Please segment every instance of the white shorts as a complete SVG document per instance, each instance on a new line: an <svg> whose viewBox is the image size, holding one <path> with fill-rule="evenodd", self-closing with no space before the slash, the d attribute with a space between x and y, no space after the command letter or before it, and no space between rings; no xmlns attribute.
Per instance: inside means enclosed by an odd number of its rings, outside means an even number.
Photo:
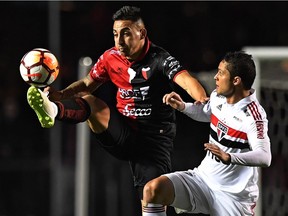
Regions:
<svg viewBox="0 0 288 216"><path fill-rule="evenodd" d="M171 204L175 209L176 213L199 213L208 214L211 216L243 216L254 215L253 209L256 205L255 202L240 202L227 193L220 191L211 190L203 180L199 177L195 171L191 170L187 171L181 171L165 174L172 182L174 186L175 192L175 198L173 203Z"/></svg>

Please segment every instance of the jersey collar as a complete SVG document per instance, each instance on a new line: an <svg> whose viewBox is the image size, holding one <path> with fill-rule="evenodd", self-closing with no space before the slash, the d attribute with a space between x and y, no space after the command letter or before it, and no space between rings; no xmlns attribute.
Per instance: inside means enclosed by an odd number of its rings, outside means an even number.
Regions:
<svg viewBox="0 0 288 216"><path fill-rule="evenodd" d="M257 100L256 99L256 90L252 88L250 90L251 94L249 96L242 99L235 104L231 104L231 106L242 108L244 106L245 106L253 101ZM227 105L230 105L227 103L226 101Z"/></svg>

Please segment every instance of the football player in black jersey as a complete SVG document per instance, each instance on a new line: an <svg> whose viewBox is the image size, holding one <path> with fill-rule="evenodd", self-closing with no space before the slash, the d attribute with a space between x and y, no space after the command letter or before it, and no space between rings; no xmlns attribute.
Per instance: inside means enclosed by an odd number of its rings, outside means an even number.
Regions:
<svg viewBox="0 0 288 216"><path fill-rule="evenodd" d="M184 89L193 98L198 101L206 101L206 92L199 82L184 69L179 62L164 49L152 43L147 36L147 32L138 7L124 6L113 15L113 31L115 46L107 50L100 57L87 76L73 83L59 92L49 87L43 90L50 93L48 97L41 90L31 86L27 92L28 102L37 115L42 127L49 128L53 126L56 119L64 122L77 123L86 121L102 147L118 159L129 161L131 168L135 187L138 191L140 199L142 199L142 191L144 186L149 180L171 171L171 153L176 132L175 115L173 108L162 103L163 96L173 90L173 84L175 83ZM117 88L116 98L117 104L112 106L92 94L99 86L110 80ZM165 207L160 205L145 207L144 216L156 210L165 214Z"/></svg>

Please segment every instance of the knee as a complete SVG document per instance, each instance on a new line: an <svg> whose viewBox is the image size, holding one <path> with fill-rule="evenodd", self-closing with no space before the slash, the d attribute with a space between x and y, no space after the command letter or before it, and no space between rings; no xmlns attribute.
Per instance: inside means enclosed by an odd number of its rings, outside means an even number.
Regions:
<svg viewBox="0 0 288 216"><path fill-rule="evenodd" d="M147 203L155 203L156 199L157 201L157 196L161 195L158 193L160 192L159 185L159 181L158 183L157 179L155 179L150 181L144 186L143 193L143 200Z"/></svg>
<svg viewBox="0 0 288 216"><path fill-rule="evenodd" d="M100 133L106 130L108 127L109 122L110 118L110 110L108 106L105 102L100 99L95 97L92 95L86 95L82 98L89 104L91 111L91 113L88 120L88 124L91 129L94 133Z"/></svg>
<svg viewBox="0 0 288 216"><path fill-rule="evenodd" d="M170 180L165 176L161 176L157 178L150 181L144 186L143 193L143 202L146 203L153 203L167 205L171 204L174 198L174 188Z"/></svg>

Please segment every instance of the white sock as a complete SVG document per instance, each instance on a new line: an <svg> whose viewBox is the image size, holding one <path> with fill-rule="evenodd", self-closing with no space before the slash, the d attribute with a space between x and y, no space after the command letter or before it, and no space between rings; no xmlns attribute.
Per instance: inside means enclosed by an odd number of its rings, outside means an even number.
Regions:
<svg viewBox="0 0 288 216"><path fill-rule="evenodd" d="M53 118L55 118L56 117L58 113L58 109L57 105L53 102L49 100L48 96L49 92L44 92L40 89L38 89L41 94L42 94L42 98L44 101L45 112Z"/></svg>
<svg viewBox="0 0 288 216"><path fill-rule="evenodd" d="M145 206L142 206L142 216L167 216L166 213L165 206L164 206L160 204L157 204L149 203Z"/></svg>
<svg viewBox="0 0 288 216"><path fill-rule="evenodd" d="M57 105L53 102L52 101L52 105L54 109L54 117L56 117L58 113L58 109Z"/></svg>

